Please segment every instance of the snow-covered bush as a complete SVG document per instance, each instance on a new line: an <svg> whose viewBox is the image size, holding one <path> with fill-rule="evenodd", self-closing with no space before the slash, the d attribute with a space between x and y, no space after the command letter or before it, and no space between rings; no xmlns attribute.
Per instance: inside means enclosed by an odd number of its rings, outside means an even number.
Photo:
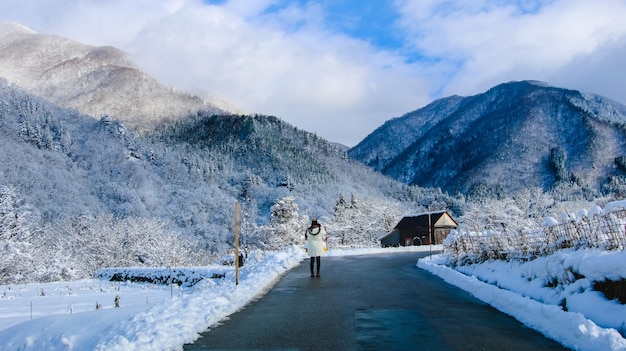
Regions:
<svg viewBox="0 0 626 351"><path fill-rule="evenodd" d="M456 265L480 262L493 259L517 259L526 260L548 255L563 249L597 248L607 250L623 250L626 246L626 210L623 205L618 206L610 202L602 215L597 214L597 209L590 211L579 211L579 217L568 214L561 214L561 223L552 217L547 217L543 222L542 226L516 231L506 230L498 231L488 230L480 232L462 231L454 231L444 242L444 251L449 257L449 263Z"/></svg>

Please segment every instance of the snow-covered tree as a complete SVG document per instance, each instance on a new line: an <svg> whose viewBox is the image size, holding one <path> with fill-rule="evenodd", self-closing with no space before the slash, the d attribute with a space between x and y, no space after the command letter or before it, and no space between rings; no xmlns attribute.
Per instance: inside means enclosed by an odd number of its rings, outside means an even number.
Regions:
<svg viewBox="0 0 626 351"><path fill-rule="evenodd" d="M528 219L530 221L529 225L539 225L544 218L550 214L550 210L554 207L555 203L554 199L547 193L546 193L539 188L528 188L520 191L512 195L512 197L517 207L522 211L523 215L520 220Z"/></svg>
<svg viewBox="0 0 626 351"><path fill-rule="evenodd" d="M385 201L375 197L358 200L355 194L352 194L349 203L345 201L344 197L340 196L336 204L334 214L330 226L330 236L336 241L338 245L361 246L369 246L376 245L376 238L392 229L402 215L397 202Z"/></svg>
<svg viewBox="0 0 626 351"><path fill-rule="evenodd" d="M500 232L507 230L512 231L518 231L522 229L540 225L544 218L549 215L554 206L554 199L548 194L537 188L518 191L513 196L499 199L493 199L489 201L471 202L466 205L466 211L460 218L461 225L458 229L466 231L479 232L487 230L492 230Z"/></svg>
<svg viewBox="0 0 626 351"><path fill-rule="evenodd" d="M299 209L293 197L288 196L280 199L271 207L270 214L270 221L268 225L260 227L257 231L255 241L262 246L271 249L276 249L285 245L296 244L301 244L304 239L304 230L306 229L309 218L299 214Z"/></svg>
<svg viewBox="0 0 626 351"><path fill-rule="evenodd" d="M358 202L355 195L352 194L350 202L347 202L342 194L340 194L334 209L332 221L330 225L330 235L340 246L354 244L359 241L357 232L361 226L361 220L359 217L358 206Z"/></svg>
<svg viewBox="0 0 626 351"><path fill-rule="evenodd" d="M19 197L16 191L10 187L0 186L0 283L12 283L24 281L28 279L27 275L31 269L32 258L30 250L31 230L27 219L29 215L29 207Z"/></svg>

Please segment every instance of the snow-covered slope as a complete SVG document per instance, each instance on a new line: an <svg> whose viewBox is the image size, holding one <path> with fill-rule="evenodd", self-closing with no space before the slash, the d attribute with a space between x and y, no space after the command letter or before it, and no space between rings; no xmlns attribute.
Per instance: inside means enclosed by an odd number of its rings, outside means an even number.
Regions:
<svg viewBox="0 0 626 351"><path fill-rule="evenodd" d="M377 170L382 170L417 139L423 136L423 134L457 109L463 98L458 96L453 96L448 98L435 101L422 109L407 114L401 117L394 118L386 122L369 135L355 147L349 150L349 156L360 161Z"/></svg>
<svg viewBox="0 0 626 351"><path fill-rule="evenodd" d="M107 115L135 128L148 129L157 121L167 118L177 118L199 110L215 113L239 112L237 108L214 96L203 99L189 94L175 91L162 85L152 78L139 70L121 50L109 46L99 47L89 46L58 36L40 34L19 24L0 22L0 76L32 93L64 107L72 108L96 118Z"/></svg>
<svg viewBox="0 0 626 351"><path fill-rule="evenodd" d="M455 96L436 101L423 108L387 122L349 151L349 156L360 161L389 176L408 184L437 187L452 192L472 193L478 189L493 191L514 191L530 187L549 188L558 183L572 183L598 191L611 175L624 175L616 163L616 158L626 155L626 106L599 96L581 93L577 91L551 87L542 82L525 81L501 84L480 95L463 98Z"/></svg>
<svg viewBox="0 0 626 351"><path fill-rule="evenodd" d="M123 254L105 254L105 263L92 258L92 251L135 251L135 246L119 245L119 240L135 243L150 238L158 247L168 246L166 258L174 251L164 238L212 252L222 252L232 246L233 204L240 200L245 212L246 239L249 244L278 246L286 242L300 240L300 228L287 227L274 216L275 223L271 223L271 208L286 197L297 206L299 221L310 221L309 216L332 219L334 208L341 196L355 195L364 205L351 211L350 221L363 221L358 232L350 225L353 242L374 244L373 238L387 231L405 206L412 211L428 193L392 180L349 158L337 146L313 134L298 129L273 116L214 115L201 111L175 121L165 121L155 124L152 131L139 133L111 118L96 119L58 106L6 83L0 79L0 218L19 218L19 223L0 221L0 242L9 241L21 250L10 250L10 256L0 244L0 270L5 266L10 272L0 276L0 280L66 279L88 276L103 266L130 264L119 260L130 258L133 264L150 264L148 257L164 257L147 252L139 245L136 252ZM450 198L435 192L426 198L453 204ZM191 252L183 254L185 259L209 256ZM349 231L341 226L333 234ZM282 231L266 229L273 226L279 226ZM348 219L335 217L339 223Z"/></svg>

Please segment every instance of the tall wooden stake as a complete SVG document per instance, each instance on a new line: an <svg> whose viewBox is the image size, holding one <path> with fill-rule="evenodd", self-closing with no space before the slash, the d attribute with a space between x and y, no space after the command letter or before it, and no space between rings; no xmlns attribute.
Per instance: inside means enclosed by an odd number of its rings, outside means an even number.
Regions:
<svg viewBox="0 0 626 351"><path fill-rule="evenodd" d="M429 251L429 260L432 260L432 250L433 240L432 231L431 216L430 207L428 207L428 229L430 245Z"/></svg>
<svg viewBox="0 0 626 351"><path fill-rule="evenodd" d="M236 285L240 284L239 283L239 245L238 224L239 226L238 219L238 203L236 200L235 205L235 212L234 216L235 220L235 259L236 281Z"/></svg>

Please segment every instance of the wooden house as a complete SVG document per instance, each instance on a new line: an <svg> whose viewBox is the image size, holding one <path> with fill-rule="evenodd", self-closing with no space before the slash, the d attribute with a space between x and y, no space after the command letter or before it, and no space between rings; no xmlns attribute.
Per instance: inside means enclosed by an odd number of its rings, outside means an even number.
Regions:
<svg viewBox="0 0 626 351"><path fill-rule="evenodd" d="M458 225L448 212L444 211L438 211L406 216L395 226L393 231L379 238L382 247L397 246L427 245L434 244L441 244L451 230L456 229Z"/></svg>

